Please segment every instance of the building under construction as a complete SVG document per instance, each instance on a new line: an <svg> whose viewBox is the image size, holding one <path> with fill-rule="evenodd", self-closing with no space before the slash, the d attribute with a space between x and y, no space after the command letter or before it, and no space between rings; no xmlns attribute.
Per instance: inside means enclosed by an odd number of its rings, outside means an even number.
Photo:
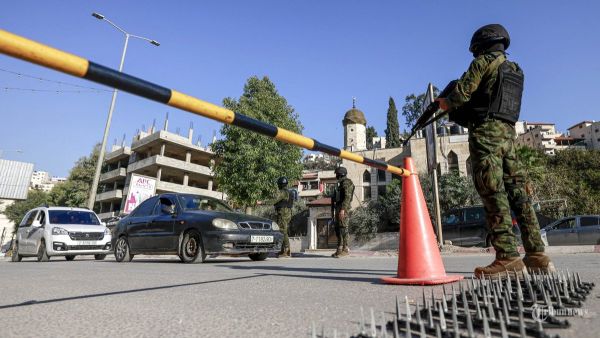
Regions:
<svg viewBox="0 0 600 338"><path fill-rule="evenodd" d="M99 182L99 187L95 202L94 209L101 219L107 219L121 214L124 207L130 181L133 174L156 178L156 194L168 192L189 193L224 199L224 194L216 191L216 186L213 179L212 165L215 159L214 153L199 143L192 142L194 128L190 126L186 137L168 131L168 117L162 130L155 130L154 125L147 131L138 131L131 142L131 146L126 146L124 140L118 145L113 145L111 151L106 154Z"/></svg>

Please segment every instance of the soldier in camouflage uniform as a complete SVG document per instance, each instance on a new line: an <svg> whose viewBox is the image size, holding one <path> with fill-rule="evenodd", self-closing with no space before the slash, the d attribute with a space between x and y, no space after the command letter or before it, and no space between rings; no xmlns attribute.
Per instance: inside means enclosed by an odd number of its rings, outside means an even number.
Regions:
<svg viewBox="0 0 600 338"><path fill-rule="evenodd" d="M280 177L277 182L278 186L278 190L275 197L267 203L274 205L276 212L275 222L279 225L280 232L283 234L283 240L281 249L277 257L286 258L291 257L290 247L288 233L288 226L292 216L290 192L287 188L288 184L288 181L286 177Z"/></svg>
<svg viewBox="0 0 600 338"><path fill-rule="evenodd" d="M336 235L338 239L337 250L331 257L337 258L347 256L349 255L348 240L348 218L347 213L349 212L354 190L354 185L351 180L346 177L348 171L343 167L338 167L335 171L337 183L334 195L332 197L332 208L335 211L334 216Z"/></svg>
<svg viewBox="0 0 600 338"><path fill-rule="evenodd" d="M475 32L471 41L470 50L475 57L468 69L457 82L452 91L445 97L436 100L443 111L450 110L452 120L452 109L461 109L459 114L466 118L469 130L469 147L472 166L472 174L475 186L484 204L492 244L496 252L496 259L488 266L476 268L474 273L478 277L500 276L509 272L525 273L527 268L531 271L554 272L554 267L549 257L545 255L538 222L532 206L525 169L517 156L514 142L516 135L514 123L518 118L522 89L522 71L516 63L506 61L505 49L509 47L510 39L508 33L500 24L485 25ZM518 101L518 105L513 105L513 118L497 118L502 114L494 114L492 102L497 102L494 97L498 91L497 79L501 65L510 67L508 71L521 75L520 89L504 95L513 95ZM516 237L512 229L511 208L515 214L520 227L522 240L526 253L522 261L517 249Z"/></svg>

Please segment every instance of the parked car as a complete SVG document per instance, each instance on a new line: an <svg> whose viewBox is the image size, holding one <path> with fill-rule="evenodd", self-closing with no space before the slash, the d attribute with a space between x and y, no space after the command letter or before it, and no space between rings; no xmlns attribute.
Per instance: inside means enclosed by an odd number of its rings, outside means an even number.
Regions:
<svg viewBox="0 0 600 338"><path fill-rule="evenodd" d="M458 208L449 211L444 214L442 220L442 231L443 239L452 241L453 245L468 246L476 246L481 245L487 247L491 246L491 238L489 234L486 222L486 215L483 206L473 206L471 207ZM515 218L512 216L513 231L517 236L519 243L521 242L520 235L520 231Z"/></svg>
<svg viewBox="0 0 600 338"><path fill-rule="evenodd" d="M27 213L19 225L13 250L12 261L19 262L24 257L34 256L39 261L46 262L53 256L64 256L68 261L72 261L78 255L94 255L96 260L103 260L111 251L111 233L100 221L97 215L91 210L79 208L59 207L40 207L31 210Z"/></svg>
<svg viewBox="0 0 600 338"><path fill-rule="evenodd" d="M204 262L208 255L248 255L251 260L258 261L265 260L269 254L280 250L283 237L277 224L271 220L236 212L220 200L210 197L198 195L169 193L151 197L143 202L127 216L120 220L113 231L114 256L118 262L131 261L136 254L175 254L185 263Z"/></svg>
<svg viewBox="0 0 600 338"><path fill-rule="evenodd" d="M562 218L547 226L541 230L542 238L546 245L554 246L557 245L595 245L600 244L600 215L580 215Z"/></svg>

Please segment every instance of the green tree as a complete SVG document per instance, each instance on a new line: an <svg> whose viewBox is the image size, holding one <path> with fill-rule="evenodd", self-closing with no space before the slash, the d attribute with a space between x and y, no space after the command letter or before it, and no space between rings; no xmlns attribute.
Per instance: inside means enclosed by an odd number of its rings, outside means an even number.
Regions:
<svg viewBox="0 0 600 338"><path fill-rule="evenodd" d="M405 119L405 124L407 129L410 130L414 125L422 113L423 107L425 100L426 93L423 93L417 96L414 94L407 95L405 98L405 103L402 109L402 114ZM437 87L433 86L434 93L434 97L438 97L439 91Z"/></svg>
<svg viewBox="0 0 600 338"><path fill-rule="evenodd" d="M373 126L368 126L366 129L366 137L367 149L373 149L373 139L374 137L378 137L378 133L377 132Z"/></svg>
<svg viewBox="0 0 600 338"><path fill-rule="evenodd" d="M48 201L48 194L41 190L30 190L28 193L27 199L22 201L18 201L6 207L4 213L9 220L14 223L13 230L13 234L16 233L19 224L27 212L32 209L40 206L44 204Z"/></svg>
<svg viewBox="0 0 600 338"><path fill-rule="evenodd" d="M48 198L49 203L56 206L79 207L86 207L89 194L95 172L95 168L99 154L100 144L97 144L92 150L90 155L79 158L72 169L66 181L55 186L50 192Z"/></svg>
<svg viewBox="0 0 600 338"><path fill-rule="evenodd" d="M393 148L400 147L401 145L400 137L399 133L398 112L394 100L391 96L389 99L389 105L387 113L387 126L385 131L386 139L386 148Z"/></svg>
<svg viewBox="0 0 600 338"><path fill-rule="evenodd" d="M219 132L224 138L213 143L212 147L219 159L214 169L215 177L220 189L226 193L234 204L246 208L255 206L258 200L265 200L271 198L276 186L277 177L286 176L290 182L301 177L302 165L300 161L303 152L299 147L279 142L271 138L232 125L224 125ZM285 98L279 95L273 83L266 77L250 77L244 87L244 91L240 99L228 98L223 99L223 105L230 110L243 114L261 121L299 133L304 129L299 121L298 115L288 103Z"/></svg>
<svg viewBox="0 0 600 338"><path fill-rule="evenodd" d="M381 207L379 201L370 200L369 202L354 209L350 212L348 228L349 232L354 235L355 239L359 241L367 241L374 238L379 228L381 216Z"/></svg>

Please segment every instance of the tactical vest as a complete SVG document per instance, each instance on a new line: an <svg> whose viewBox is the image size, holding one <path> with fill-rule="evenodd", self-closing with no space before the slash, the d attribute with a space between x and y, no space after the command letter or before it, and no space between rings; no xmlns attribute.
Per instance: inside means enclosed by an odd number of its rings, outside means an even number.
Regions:
<svg viewBox="0 0 600 338"><path fill-rule="evenodd" d="M504 121L513 124L519 119L524 80L524 74L518 65L506 59L504 55L500 55L491 63L478 88L472 95L470 100L464 105L449 112L449 119L454 122L464 127L469 127L469 123L479 123L488 118L492 118ZM492 87L492 91L491 95L485 92L486 84L493 72L497 72L496 80Z"/></svg>
<svg viewBox="0 0 600 338"><path fill-rule="evenodd" d="M286 200L282 200L278 202L274 205L276 209L287 208L292 208L295 201L297 192L293 191L289 189L286 189L287 194L288 198Z"/></svg>
<svg viewBox="0 0 600 338"><path fill-rule="evenodd" d="M343 180L339 182L334 190L333 198L333 202L335 206L340 206L343 202L347 195L348 194L350 194L350 201L352 201L353 197L353 191L346 191L346 190L343 184L342 184L344 180L349 180L348 178L344 178Z"/></svg>

